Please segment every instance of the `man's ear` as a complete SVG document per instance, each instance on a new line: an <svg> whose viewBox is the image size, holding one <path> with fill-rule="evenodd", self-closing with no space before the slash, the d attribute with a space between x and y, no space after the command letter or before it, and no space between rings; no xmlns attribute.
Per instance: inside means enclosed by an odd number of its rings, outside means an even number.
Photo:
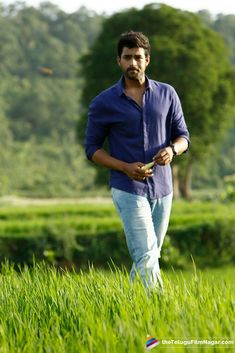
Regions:
<svg viewBox="0 0 235 353"><path fill-rule="evenodd" d="M146 66L148 66L150 62L150 55L147 55L146 58Z"/></svg>
<svg viewBox="0 0 235 353"><path fill-rule="evenodd" d="M117 56L117 63L120 67L120 58L121 57Z"/></svg>

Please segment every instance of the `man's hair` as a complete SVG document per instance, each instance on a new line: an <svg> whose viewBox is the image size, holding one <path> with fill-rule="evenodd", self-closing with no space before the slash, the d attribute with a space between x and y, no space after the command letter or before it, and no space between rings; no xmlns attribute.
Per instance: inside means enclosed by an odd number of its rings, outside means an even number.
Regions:
<svg viewBox="0 0 235 353"><path fill-rule="evenodd" d="M149 39L141 32L130 31L128 32L122 33L117 46L118 55L120 58L124 47L130 48L143 48L145 51L145 55L150 55L150 46Z"/></svg>

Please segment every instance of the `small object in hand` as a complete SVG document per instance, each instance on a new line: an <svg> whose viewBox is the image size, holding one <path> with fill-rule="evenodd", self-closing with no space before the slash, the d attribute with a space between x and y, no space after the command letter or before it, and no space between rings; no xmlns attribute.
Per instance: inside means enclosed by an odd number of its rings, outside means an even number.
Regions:
<svg viewBox="0 0 235 353"><path fill-rule="evenodd" d="M153 162L149 162L151 163L148 163L141 167L142 170L146 171L150 169L154 166L155 163Z"/></svg>

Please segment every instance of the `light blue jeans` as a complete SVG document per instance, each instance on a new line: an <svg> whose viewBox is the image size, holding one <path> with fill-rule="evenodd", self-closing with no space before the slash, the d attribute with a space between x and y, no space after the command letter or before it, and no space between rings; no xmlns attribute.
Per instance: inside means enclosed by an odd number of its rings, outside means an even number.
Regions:
<svg viewBox="0 0 235 353"><path fill-rule="evenodd" d="M137 271L139 273L142 279L144 286L152 288L159 286L163 288L162 278L161 277L159 263L159 259L165 235L168 227L171 209L173 193L161 198L155 199L151 199L146 196L141 196L123 191L112 187L111 191L114 204L121 218L126 238L128 249L133 262L130 274L131 281L133 281Z"/></svg>

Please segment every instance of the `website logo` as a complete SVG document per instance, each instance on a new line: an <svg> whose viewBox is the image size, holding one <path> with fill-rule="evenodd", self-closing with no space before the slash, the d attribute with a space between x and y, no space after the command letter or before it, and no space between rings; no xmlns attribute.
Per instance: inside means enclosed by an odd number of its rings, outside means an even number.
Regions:
<svg viewBox="0 0 235 353"><path fill-rule="evenodd" d="M155 347L160 344L160 341L153 337L154 336L148 335L147 334L146 349L149 350Z"/></svg>

